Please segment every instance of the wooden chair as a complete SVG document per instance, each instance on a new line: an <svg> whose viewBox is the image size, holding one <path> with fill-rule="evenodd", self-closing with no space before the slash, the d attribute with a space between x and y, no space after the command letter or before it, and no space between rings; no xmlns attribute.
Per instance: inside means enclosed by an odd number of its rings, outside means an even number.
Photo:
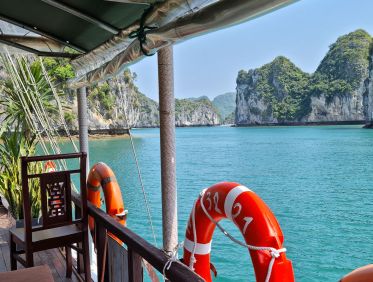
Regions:
<svg viewBox="0 0 373 282"><path fill-rule="evenodd" d="M10 230L10 247L11 269L16 271L17 267L17 261L26 267L34 267L33 253L44 250L61 247L65 247L66 253L66 277L70 278L72 273L72 261L71 248L83 255L85 275L85 281L91 281L89 255L87 202L86 189L86 153L76 153L72 154L66 154L45 156L25 157L21 157L21 169L23 197L24 228L17 228ZM37 162L61 159L80 159L79 169L35 174L28 174L28 164L32 162ZM34 181L39 178L40 184L42 220L41 225L32 226L29 185L30 181ZM81 208L80 218L73 220L72 215L71 190L70 174L80 174L80 186ZM25 259L22 258L21 254L25 254Z"/></svg>

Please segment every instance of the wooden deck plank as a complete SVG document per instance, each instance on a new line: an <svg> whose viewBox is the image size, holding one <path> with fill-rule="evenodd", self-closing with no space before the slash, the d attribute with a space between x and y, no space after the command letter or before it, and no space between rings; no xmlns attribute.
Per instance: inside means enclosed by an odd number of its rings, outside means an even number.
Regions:
<svg viewBox="0 0 373 282"><path fill-rule="evenodd" d="M66 263L62 263L59 259L58 257L61 256L61 255L58 249L53 249L48 252L53 256L53 260L52 261L55 268L59 274L59 275L61 278L65 278L66 272Z"/></svg>
<svg viewBox="0 0 373 282"><path fill-rule="evenodd" d="M55 281L57 282L57 281L61 282L63 281L61 276L60 276L58 272L54 266L52 260L51 262L52 258L49 254L49 250L46 251L38 252L41 259L42 264L48 265L51 270L53 276Z"/></svg>
<svg viewBox="0 0 373 282"><path fill-rule="evenodd" d="M57 254L58 252L58 255L56 255L56 258L59 260L60 264L64 266L64 272L65 270L66 265L66 261L65 259L61 253L58 249L54 249ZM77 278L77 276L73 274L71 280L67 280L67 278L64 279L67 281L78 282L82 281L81 280ZM76 266L76 262L77 261L73 260L73 266L77 267Z"/></svg>
<svg viewBox="0 0 373 282"><path fill-rule="evenodd" d="M10 265L10 256L9 249L8 245L4 245L0 248L2 248L2 251L5 263L5 267L9 272L11 268Z"/></svg>
<svg viewBox="0 0 373 282"><path fill-rule="evenodd" d="M7 271L4 257L3 256L2 248L0 246L0 272L4 272Z"/></svg>
<svg viewBox="0 0 373 282"><path fill-rule="evenodd" d="M38 252L36 253L34 253L34 264L37 265L42 265L43 263Z"/></svg>
<svg viewBox="0 0 373 282"><path fill-rule="evenodd" d="M48 251L49 255L54 259L51 259L52 262L55 269L56 269L60 276L63 281L72 281L72 279L70 278L66 278L66 263L61 263L61 262L58 257L61 256L61 255L58 249L53 249Z"/></svg>

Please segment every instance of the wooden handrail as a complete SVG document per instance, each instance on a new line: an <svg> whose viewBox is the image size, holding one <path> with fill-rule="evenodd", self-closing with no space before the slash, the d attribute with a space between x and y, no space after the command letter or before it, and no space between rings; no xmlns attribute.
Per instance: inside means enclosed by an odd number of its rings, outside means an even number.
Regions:
<svg viewBox="0 0 373 282"><path fill-rule="evenodd" d="M137 253L161 273L163 272L164 265L168 262L169 258L163 251L157 248L142 238L126 227L122 225L106 213L100 209L88 202L88 214L93 217L97 224L101 225L109 232L117 237L133 251ZM173 281L179 281L192 282L194 281L203 282L204 280L182 263L174 262L170 268L166 273L167 278ZM80 207L81 203L78 194L72 191L72 199L76 206Z"/></svg>
<svg viewBox="0 0 373 282"><path fill-rule="evenodd" d="M67 159L77 158L81 158L83 156L81 155L86 155L85 151L80 153L76 153L62 154L49 155L37 156L25 156L21 158L28 162L34 162L50 160Z"/></svg>
<svg viewBox="0 0 373 282"><path fill-rule="evenodd" d="M45 173L29 174L29 178L37 178L41 177L45 175L47 175L51 172L43 172ZM72 170L64 170L67 171L71 174L75 174L80 173L80 169L76 169Z"/></svg>

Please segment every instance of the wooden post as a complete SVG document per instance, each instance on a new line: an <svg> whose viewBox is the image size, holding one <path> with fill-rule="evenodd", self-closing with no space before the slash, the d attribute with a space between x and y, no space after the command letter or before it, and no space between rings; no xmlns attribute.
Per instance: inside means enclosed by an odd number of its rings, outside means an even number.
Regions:
<svg viewBox="0 0 373 282"><path fill-rule="evenodd" d="M142 262L142 258L136 252L135 253L131 247L128 247L128 251L127 249L128 255L128 281L131 282L142 282L143 280Z"/></svg>
<svg viewBox="0 0 373 282"><path fill-rule="evenodd" d="M78 273L83 273L84 271L84 266L83 255L77 252L77 269ZM76 205L75 206L75 219L81 218L81 210L80 206ZM83 248L82 243L78 243L78 247L81 249Z"/></svg>
<svg viewBox="0 0 373 282"><path fill-rule="evenodd" d="M172 46L167 46L158 51L158 69L159 91L160 132L161 166L162 203L163 246L164 250L169 253L172 252L178 243L177 198L176 173L175 146L175 111L174 88L173 63L173 50Z"/></svg>
<svg viewBox="0 0 373 282"><path fill-rule="evenodd" d="M98 282L107 282L109 281L107 273L107 264L106 266L107 258L107 235L106 230L99 222L95 222L96 241L97 255L97 270Z"/></svg>

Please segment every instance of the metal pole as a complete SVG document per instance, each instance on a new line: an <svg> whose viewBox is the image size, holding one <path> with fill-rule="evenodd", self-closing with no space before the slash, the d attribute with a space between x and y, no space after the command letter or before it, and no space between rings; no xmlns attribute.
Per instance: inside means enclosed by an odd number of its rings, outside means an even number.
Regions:
<svg viewBox="0 0 373 282"><path fill-rule="evenodd" d="M159 91L160 134L161 164L162 207L163 242L163 247L166 252L173 252L178 243L177 200L176 172L175 149L175 111L174 88L173 65L173 50L172 46L162 48L158 52L158 69Z"/></svg>
<svg viewBox="0 0 373 282"><path fill-rule="evenodd" d="M87 172L88 172L90 168L89 163L89 156L88 135L88 127L87 106L87 97L86 87L83 87L78 89L77 93L78 111L78 117L79 133L79 137L80 151L82 152L86 152L87 154Z"/></svg>
<svg viewBox="0 0 373 282"><path fill-rule="evenodd" d="M88 132L88 121L87 108L88 110L87 103L87 95L86 86L78 89L77 93L78 111L79 138L80 152L87 152L87 175L90 169L89 160L89 155ZM89 234L89 247L90 245L89 252L90 260L91 264L96 264L93 260L94 256L93 255L93 247L94 249L92 237ZM91 272L93 277L93 280L96 281L97 275L96 270L91 268ZM84 265L83 263L82 256L79 256L80 266Z"/></svg>

